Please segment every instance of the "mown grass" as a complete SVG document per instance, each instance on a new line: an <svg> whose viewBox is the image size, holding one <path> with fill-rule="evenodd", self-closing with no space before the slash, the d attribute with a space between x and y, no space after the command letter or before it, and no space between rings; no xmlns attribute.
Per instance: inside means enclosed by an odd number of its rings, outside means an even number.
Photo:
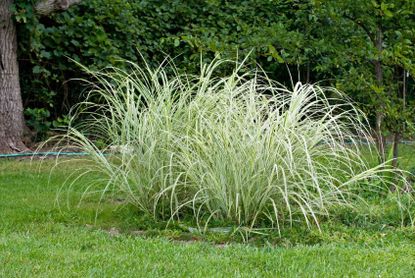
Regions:
<svg viewBox="0 0 415 278"><path fill-rule="evenodd" d="M259 235L250 235L249 244L240 244L241 236L216 233L203 235L189 232L186 222L181 225L175 224L166 228L166 224L141 215L132 207L122 204L121 200L110 197L97 204L97 196L89 196L76 206L84 190L84 185L98 177L90 175L78 180L69 191L64 190L59 194L60 206L56 204L57 193L70 173L79 166L76 162L70 162L63 167L58 167L50 176L51 161L44 162L40 168L36 161L0 161L0 277L155 277L159 276L180 277L227 277L231 276L254 277L411 277L415 271L415 232L413 228L398 226L399 218L392 206L396 203L373 199L371 204L372 212L368 213L366 209L338 213L332 218L321 223L321 231L298 228L285 230L280 238L277 234ZM413 163L414 146L404 146L402 164L407 170Z"/></svg>

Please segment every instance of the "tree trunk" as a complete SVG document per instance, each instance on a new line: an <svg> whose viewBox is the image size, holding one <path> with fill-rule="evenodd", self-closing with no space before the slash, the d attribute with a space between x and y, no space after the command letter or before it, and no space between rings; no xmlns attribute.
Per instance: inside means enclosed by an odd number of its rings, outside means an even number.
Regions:
<svg viewBox="0 0 415 278"><path fill-rule="evenodd" d="M395 168L399 167L398 166L398 164L399 149L400 137L401 139L400 133L396 131L395 133L394 131L393 144L393 155L392 166Z"/></svg>
<svg viewBox="0 0 415 278"><path fill-rule="evenodd" d="M306 68L306 83L309 84L310 84L311 81L310 76L311 69L310 68L310 63L308 60Z"/></svg>
<svg viewBox="0 0 415 278"><path fill-rule="evenodd" d="M19 76L19 71L17 59L17 40L16 27L14 23L10 9L13 0L2 0L0 4L0 152L5 153L17 152L25 150L26 148L22 141L23 132L24 128L23 109L20 89Z"/></svg>
<svg viewBox="0 0 415 278"><path fill-rule="evenodd" d="M383 111L384 107L382 103L378 108L376 112L376 119L375 132L377 147L379 154L380 163L382 163L386 161L386 154L384 141L384 137L382 133L382 127L384 115ZM382 68L381 63L380 61L375 61L375 70L377 82L378 86L381 87L383 82Z"/></svg>
<svg viewBox="0 0 415 278"><path fill-rule="evenodd" d="M399 147L400 140L405 133L405 123L402 123L402 127L401 128L397 127L396 131L394 132L393 147L393 157L392 166L397 169L398 165ZM398 98L402 98L403 102L403 111L407 110L406 109L406 95L407 91L406 80L406 72L404 68L403 70L402 91L402 96L400 96L399 91L398 89Z"/></svg>
<svg viewBox="0 0 415 278"><path fill-rule="evenodd" d="M384 115L384 103L381 103L379 107L376 112L376 124L375 128L376 136L377 148L379 153L379 157L380 163L386 162L385 139L382 132L382 127ZM383 50L383 33L381 27L379 26L377 31L376 38L376 47L378 51L379 56L375 62L374 60L375 73L377 84L379 89L383 87L383 72L381 58L381 54Z"/></svg>
<svg viewBox="0 0 415 278"><path fill-rule="evenodd" d="M0 0L0 153L7 153L18 152L28 150L22 140L25 123L24 125L23 109L19 78L19 69L17 59L17 40L16 27L10 10L13 0ZM35 5L34 10L41 15L46 15L58 10L64 10L75 4L80 3L82 0L41 0Z"/></svg>

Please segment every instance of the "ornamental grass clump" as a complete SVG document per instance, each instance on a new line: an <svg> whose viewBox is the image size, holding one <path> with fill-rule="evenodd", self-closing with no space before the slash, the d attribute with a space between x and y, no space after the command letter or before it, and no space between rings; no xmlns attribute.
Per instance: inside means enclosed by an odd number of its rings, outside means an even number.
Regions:
<svg viewBox="0 0 415 278"><path fill-rule="evenodd" d="M378 184L388 183L383 174L389 170L383 165L371 169L360 155L359 144L362 140L369 143L364 115L332 88L326 88L298 83L292 89L288 89L259 72L240 73L242 65L235 63L235 70L228 76L219 78L221 66L230 61L216 60L210 64L201 66L200 76L180 75L170 63L165 63L154 70L131 63L129 72L114 68L99 72L90 72L95 78L87 101L78 106L76 117L84 119L82 124L69 128L67 137L90 155L94 170L99 171L106 182L102 192L114 192L124 195L125 200L134 205L141 211L163 219L191 218L208 226L212 219L250 228L275 228L280 229L288 224L302 223L318 226L321 216L327 217L337 206L352 206L361 186L376 179ZM107 147L103 149L98 148L90 138L106 143Z"/></svg>

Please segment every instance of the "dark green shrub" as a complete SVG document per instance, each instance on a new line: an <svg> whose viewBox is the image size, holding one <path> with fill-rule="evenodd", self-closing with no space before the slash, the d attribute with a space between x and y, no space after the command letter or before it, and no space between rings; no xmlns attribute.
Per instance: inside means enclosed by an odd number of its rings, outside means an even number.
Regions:
<svg viewBox="0 0 415 278"><path fill-rule="evenodd" d="M100 69L110 65L122 67L121 58L136 62L142 56L154 66L164 59L166 53L175 59L175 63L181 72L198 73L201 54L207 62L219 53L224 58L234 59L237 55L242 56L253 50L249 58L252 65L258 62L275 76L283 76L282 80L287 80L285 65L279 66L285 58L288 62L302 55L299 46L303 44L302 34L296 31L288 32L291 22L286 14L291 6L271 1L241 1L237 3L210 0L202 3L194 2L172 1L94 0L84 1L64 12L52 14L48 17L39 18L33 13L31 1L17 0L14 8L16 20L19 24L19 45L23 96L26 107L34 107L48 110L50 114L49 121L68 112L71 106L81 100L80 96L84 89L79 82L69 80L85 77L73 60L94 69ZM280 49L286 49L284 57L280 55Z"/></svg>

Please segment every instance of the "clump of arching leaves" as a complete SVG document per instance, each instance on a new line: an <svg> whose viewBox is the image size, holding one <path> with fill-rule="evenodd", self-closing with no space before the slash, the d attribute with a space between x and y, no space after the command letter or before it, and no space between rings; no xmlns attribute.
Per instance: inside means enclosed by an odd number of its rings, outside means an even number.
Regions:
<svg viewBox="0 0 415 278"><path fill-rule="evenodd" d="M98 72L90 72L97 82L92 83L88 99L77 107L74 119L83 117L82 125L69 127L66 138L90 155L88 159L93 162L84 172L98 171L105 181L102 193L115 192L142 211L160 219L177 220L181 218L194 219L202 230L207 228L214 219L252 230L264 228L280 230L284 227L300 223L318 227L321 216L330 217L330 212L341 206L353 206L360 190L376 190L396 180L387 178L395 171L384 165L370 168L361 155L361 142L370 143L365 116L334 89L297 83L291 90L270 79L262 72L241 72L242 64L234 63L236 69L228 77L217 77L221 66L230 61L216 60L209 64L201 66L200 76L190 76L177 73L168 61L156 69L131 63L129 71L113 68ZM105 148L99 148L94 144L97 140L105 143Z"/></svg>

